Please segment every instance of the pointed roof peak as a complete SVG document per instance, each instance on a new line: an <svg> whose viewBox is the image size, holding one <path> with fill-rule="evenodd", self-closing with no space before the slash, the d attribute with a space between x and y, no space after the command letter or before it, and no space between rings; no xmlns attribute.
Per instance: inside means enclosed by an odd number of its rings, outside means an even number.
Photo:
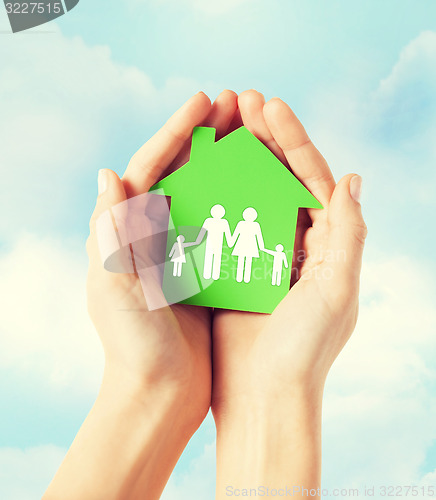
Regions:
<svg viewBox="0 0 436 500"><path fill-rule="evenodd" d="M240 127L216 141L216 128L199 126L193 129L190 161L166 178L159 182L155 187L162 187L169 182L175 182L176 178L186 175L187 169L194 168L191 173L195 172L210 176L209 170L204 169L204 165L217 154L221 156L226 154L229 160L225 162L229 165L233 162L238 166L245 165L251 175L261 170L266 173L268 183L275 182L286 198L291 192L296 205L308 208L323 208L321 204L292 172L253 134L244 126ZM241 171L237 169L231 173L240 179ZM217 149L214 154L215 146Z"/></svg>

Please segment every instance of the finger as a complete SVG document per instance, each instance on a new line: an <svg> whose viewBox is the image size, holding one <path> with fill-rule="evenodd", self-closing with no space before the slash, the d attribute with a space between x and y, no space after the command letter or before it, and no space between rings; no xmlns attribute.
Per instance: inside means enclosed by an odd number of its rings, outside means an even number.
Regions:
<svg viewBox="0 0 436 500"><path fill-rule="evenodd" d="M215 128L217 132L216 139L217 140L224 136L228 129L238 107L238 97L235 92L226 89L218 95L212 106L211 110L203 125L203 126Z"/></svg>
<svg viewBox="0 0 436 500"><path fill-rule="evenodd" d="M360 202L361 176L350 174L340 180L332 196L328 213L329 235L328 239L329 257L327 265L331 266L335 276L340 276L344 284L348 285L345 290L357 290L361 269L362 257L367 230L362 214Z"/></svg>
<svg viewBox="0 0 436 500"><path fill-rule="evenodd" d="M225 133L226 135L229 134L242 126L243 126L242 118L240 112L239 108L237 108L232 119L226 132Z"/></svg>
<svg viewBox="0 0 436 500"><path fill-rule="evenodd" d="M263 108L265 104L264 95L252 89L242 92L238 98L238 104L244 126L264 144L283 162L287 164L286 158L270 131L263 115Z"/></svg>
<svg viewBox="0 0 436 500"><path fill-rule="evenodd" d="M289 106L278 98L273 98L265 104L263 111L266 122L277 143L283 151L293 172L307 188L320 202L323 206L327 208L335 186L335 181L326 161L310 140L304 128ZM312 219L320 216L324 216L323 211L317 210L308 210Z"/></svg>
<svg viewBox="0 0 436 500"><path fill-rule="evenodd" d="M204 120L210 111L211 104L209 99L202 91L188 100L166 123L132 158L123 177L123 182L127 195L131 197L148 191L153 184L157 181L161 174L175 158L191 135L192 129Z"/></svg>
<svg viewBox="0 0 436 500"><path fill-rule="evenodd" d="M98 182L98 188L99 192L95 208L90 220L90 234L87 243L87 249L91 267L104 269L101 254L102 247L113 247L114 243L111 241L115 236L113 221L110 211L110 209L126 200L126 195L124 187L121 181L116 173L108 169L104 169L99 171ZM108 223L105 231L101 231L97 235L97 222L106 212L108 216ZM115 245L119 244L116 241Z"/></svg>
<svg viewBox="0 0 436 500"><path fill-rule="evenodd" d="M201 125L204 126L216 128L216 140L218 140L225 135L237 109L237 94L229 90L225 90L218 95L211 108L209 114ZM189 160L191 145L191 141L188 140L172 163L165 171L161 177L164 177L175 171Z"/></svg>

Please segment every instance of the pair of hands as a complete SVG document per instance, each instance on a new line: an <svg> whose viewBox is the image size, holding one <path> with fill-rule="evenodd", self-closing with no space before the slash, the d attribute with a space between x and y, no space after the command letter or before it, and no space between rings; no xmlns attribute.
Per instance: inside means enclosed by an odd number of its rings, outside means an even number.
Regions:
<svg viewBox="0 0 436 500"><path fill-rule="evenodd" d="M359 203L361 177L349 174L336 184L327 163L309 139L303 127L289 107L277 97L265 103L264 96L253 89L238 95L226 89L213 103L201 92L189 99L147 143L134 155L121 179L111 170L102 170L99 175L99 194L90 225L91 230L87 245L90 262L87 288L89 313L101 338L106 358L106 370L137 398L150 391L180 400L187 427L195 431L211 407L216 421L230 420L242 405L275 400L291 395L296 388L313 392L322 392L326 376L332 364L353 331L357 317L360 268L366 230ZM225 310L211 310L195 306L177 305L148 312L138 276L134 274L114 274L104 270L99 253L96 232L96 220L104 211L128 198L147 192L153 184L188 161L192 128L199 125L216 127L218 139L243 124L291 169L294 174L324 206L323 210L305 210L300 212L297 229L293 281L291 290L271 315Z"/></svg>

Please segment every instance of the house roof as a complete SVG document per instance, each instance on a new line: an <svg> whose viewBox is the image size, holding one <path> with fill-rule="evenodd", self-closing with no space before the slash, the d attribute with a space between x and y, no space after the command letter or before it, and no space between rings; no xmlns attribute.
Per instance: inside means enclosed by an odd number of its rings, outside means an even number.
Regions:
<svg viewBox="0 0 436 500"><path fill-rule="evenodd" d="M256 193L263 192L274 201L280 199L285 200L288 206L311 208L323 208L319 202L287 168L276 157L268 148L244 127L241 127L215 143L215 129L208 127L195 127L193 133L190 160L183 166L153 186L150 190L163 189L165 193L172 196L180 192L189 192L192 197L192 190L199 189L209 189L219 184L223 190L227 185L236 195L238 191L251 190Z"/></svg>

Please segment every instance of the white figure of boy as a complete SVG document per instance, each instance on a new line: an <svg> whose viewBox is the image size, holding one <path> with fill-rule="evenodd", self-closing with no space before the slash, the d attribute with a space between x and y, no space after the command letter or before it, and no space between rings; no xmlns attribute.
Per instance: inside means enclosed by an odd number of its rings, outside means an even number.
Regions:
<svg viewBox="0 0 436 500"><path fill-rule="evenodd" d="M283 265L288 269L288 264L285 252L284 253L284 248L282 244L277 244L274 251L266 249L263 250L274 257L273 262L272 282L271 282L273 286L280 286L281 284Z"/></svg>

